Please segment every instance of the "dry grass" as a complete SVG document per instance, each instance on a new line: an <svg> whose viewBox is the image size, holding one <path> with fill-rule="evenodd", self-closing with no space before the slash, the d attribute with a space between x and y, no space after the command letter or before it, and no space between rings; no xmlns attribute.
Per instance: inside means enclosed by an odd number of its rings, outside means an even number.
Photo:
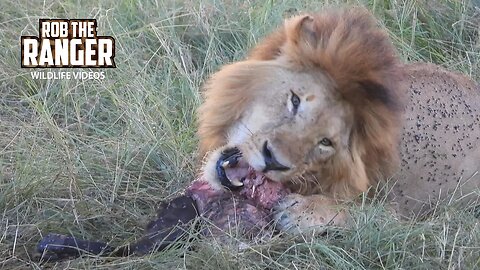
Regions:
<svg viewBox="0 0 480 270"><path fill-rule="evenodd" d="M46 233L51 231L91 239L101 239L118 245L139 237L143 226L153 216L156 203L179 193L194 176L196 147L195 128L195 109L200 102L199 88L204 79L221 65L243 57L248 49L289 15L300 11L321 9L322 5L316 1L202 1L133 1L129 0L81 1L51 1L3 0L0 4L0 269L42 268L30 255L37 241ZM428 220L413 222L399 222L386 212L381 203L353 209L356 223L352 229L331 230L324 236L284 237L253 245L240 251L233 246L212 245L212 240L198 239L183 249L173 249L142 257L116 258L82 258L46 266L56 268L127 268L138 269L161 268L171 269L180 268L205 269L215 268L362 269L480 269L480 230L478 221L472 209L454 210L442 207ZM346 2L368 6L388 29L403 58L408 61L431 61L465 73L475 78L480 79L479 16L472 3L465 1L370 0ZM113 35L117 41L116 69L106 71L106 80L63 80L51 81L31 80L29 70L19 68L20 35L36 34L38 18L97 18L101 35ZM343 4L347 1L325 1L326 4Z"/></svg>

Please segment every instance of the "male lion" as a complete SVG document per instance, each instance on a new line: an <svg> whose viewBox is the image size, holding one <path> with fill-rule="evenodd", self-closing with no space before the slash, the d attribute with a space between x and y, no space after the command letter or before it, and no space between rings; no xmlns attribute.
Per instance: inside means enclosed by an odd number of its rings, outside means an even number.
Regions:
<svg viewBox="0 0 480 270"><path fill-rule="evenodd" d="M379 27L370 13L360 7L342 10L330 10L319 14L299 16L287 20L283 26L255 47L246 60L227 65L212 76L206 84L204 94L205 100L199 109L200 155L205 156L204 176L217 188L241 186L242 173L248 165L271 180L286 183L293 192L274 208L277 227L282 230L303 230L309 227L328 224L344 225L347 216L342 209L343 202L353 199L373 185L391 178L397 183L390 194L402 215L423 213L445 198L479 199L474 192L480 185L480 89L475 83L464 77L430 64L404 64L399 61L394 48L385 31Z"/></svg>

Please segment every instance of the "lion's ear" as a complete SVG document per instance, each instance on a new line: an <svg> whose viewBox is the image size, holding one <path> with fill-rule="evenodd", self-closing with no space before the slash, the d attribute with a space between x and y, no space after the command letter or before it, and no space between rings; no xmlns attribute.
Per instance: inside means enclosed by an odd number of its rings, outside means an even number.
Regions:
<svg viewBox="0 0 480 270"><path fill-rule="evenodd" d="M285 21L285 28L287 36L287 40L294 43L296 45L302 45L302 46L306 45L312 48L316 48L318 41L318 37L317 32L315 28L315 24L314 17L307 15L300 15L302 16L297 16L289 19Z"/></svg>
<svg viewBox="0 0 480 270"><path fill-rule="evenodd" d="M319 39L319 33L316 29L316 23L314 16L308 15L300 15L285 20L284 25L261 41L250 53L249 59L256 60L271 60L276 58L284 52L285 43L290 43L289 48L308 50L313 51L317 46Z"/></svg>

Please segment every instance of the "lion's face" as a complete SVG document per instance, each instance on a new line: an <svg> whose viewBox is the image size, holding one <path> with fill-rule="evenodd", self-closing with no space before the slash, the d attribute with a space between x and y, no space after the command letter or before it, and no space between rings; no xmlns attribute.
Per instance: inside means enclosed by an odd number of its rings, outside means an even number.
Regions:
<svg viewBox="0 0 480 270"><path fill-rule="evenodd" d="M236 147L242 152L244 160L257 171L265 173L268 178L277 181L291 181L297 193L327 193L339 197L347 197L367 189L373 183L391 176L396 169L398 162L398 139L401 102L399 95L398 82L403 76L395 51L387 35L366 11L352 10L343 12L329 12L314 16L304 15L294 17L256 46L247 59L225 66L211 77L204 86L204 102L198 110L200 149L200 156L206 160L203 173L213 184L224 178L222 169L230 165L220 157L222 149Z"/></svg>
<svg viewBox="0 0 480 270"><path fill-rule="evenodd" d="M242 116L231 128L228 133L228 144L236 146L240 149L246 162L256 170L263 173L269 178L275 181L294 181L302 176L306 172L313 170L321 171L322 166L330 166L329 161L337 155L342 155L348 152L349 138L352 121L352 111L333 90L334 86L330 80L321 73L311 74L303 72L297 72L277 66L273 60L271 65L263 64L255 69L259 71L251 74L251 78L244 78L252 84L251 88L256 94L249 102Z"/></svg>

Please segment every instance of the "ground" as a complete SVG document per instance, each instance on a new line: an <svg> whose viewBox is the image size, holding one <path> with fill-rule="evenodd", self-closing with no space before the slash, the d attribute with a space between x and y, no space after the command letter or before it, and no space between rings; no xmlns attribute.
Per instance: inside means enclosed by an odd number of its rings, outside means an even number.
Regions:
<svg viewBox="0 0 480 270"><path fill-rule="evenodd" d="M324 4L359 4L367 6L386 27L405 61L429 61L466 74L477 80L480 79L479 2L458 0L426 1L407 0L363 1L239 1L133 1L129 0L81 1L49 1L3 0L0 4L0 268L12 269L41 268L32 253L36 243L44 234L50 231L122 244L139 236L144 225L153 217L157 202L176 196L194 177L196 166L195 110L201 101L199 90L206 77L224 64L244 57L248 49L286 17L299 11L320 10ZM380 197L371 204L352 207L354 226L347 229L331 229L324 235L283 236L236 250L237 244L218 246L191 233L195 240L183 248L174 248L143 257L115 258L88 257L47 265L54 268L85 268L120 269L179 268L208 269L212 268L253 269L277 268L350 269L480 269L480 225L474 208L456 209L440 205L432 216L424 220L399 221L384 208ZM105 70L105 80L32 80L29 69L20 69L20 35L37 34L38 18L97 18L100 35L112 35L116 40L116 69Z"/></svg>

